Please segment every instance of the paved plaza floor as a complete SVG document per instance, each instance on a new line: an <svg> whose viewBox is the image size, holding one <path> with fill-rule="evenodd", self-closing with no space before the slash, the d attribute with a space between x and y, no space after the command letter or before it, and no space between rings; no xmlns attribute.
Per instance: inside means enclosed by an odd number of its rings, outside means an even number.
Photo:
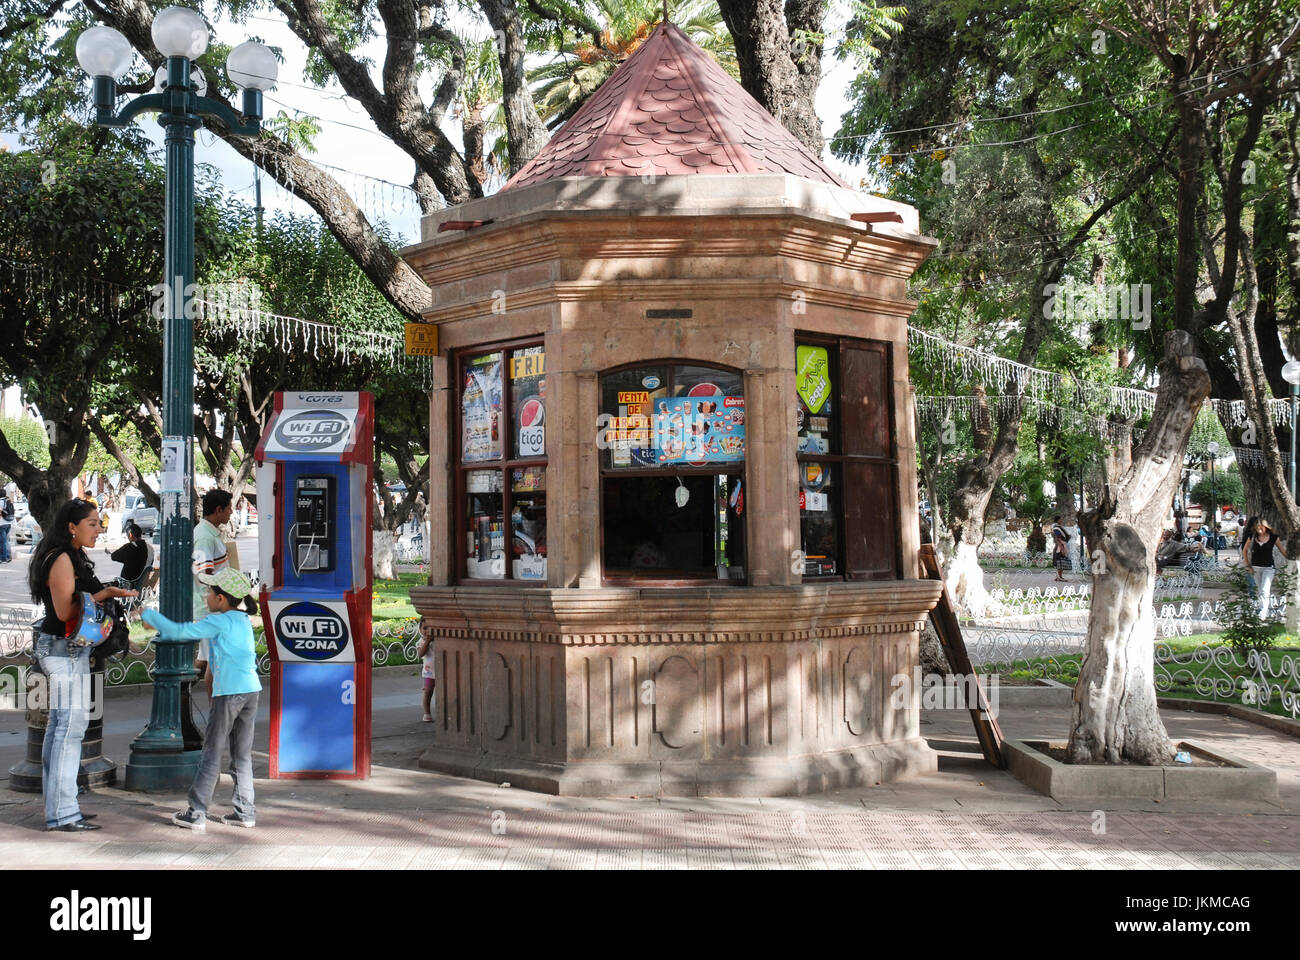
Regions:
<svg viewBox="0 0 1300 960"><path fill-rule="evenodd" d="M108 868L515 869L1087 869L1295 869L1300 867L1300 741L1237 719L1180 711L1163 711L1170 735L1202 741L1278 771L1279 802L1109 803L1066 808L972 755L974 739L967 711L928 711L921 732L940 748L939 773L908 781L798 798L744 799L560 798L418 770L416 760L433 735L420 718L418 673L410 667L376 670L374 705L374 775L367 782L267 780L265 695L256 746L257 828L248 831L210 822L203 836L170 825L170 814L186 805L182 794L155 797L109 787L82 798L84 811L97 813L104 830L80 835L46 834L40 797L14 792L0 779L0 867ZM106 754L124 764L130 741L148 716L148 696L111 697L105 716ZM1004 704L999 720L1009 738L1062 737L1068 731L1069 707L1018 708ZM0 777L23 755L22 714L0 714ZM232 781L223 775L213 811L226 809Z"/></svg>

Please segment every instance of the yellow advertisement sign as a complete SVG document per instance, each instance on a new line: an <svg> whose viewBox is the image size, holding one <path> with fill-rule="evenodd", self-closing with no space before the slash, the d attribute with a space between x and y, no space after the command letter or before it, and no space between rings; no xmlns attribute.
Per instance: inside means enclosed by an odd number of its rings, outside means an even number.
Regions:
<svg viewBox="0 0 1300 960"><path fill-rule="evenodd" d="M618 394L618 404L645 404L649 402L649 391L620 391Z"/></svg>
<svg viewBox="0 0 1300 960"><path fill-rule="evenodd" d="M512 357L510 378L514 380L539 376L544 373L544 366L545 354L540 352L531 354L519 355Z"/></svg>
<svg viewBox="0 0 1300 960"><path fill-rule="evenodd" d="M437 327L431 324L406 322L405 327L405 356L436 356L438 352L438 334Z"/></svg>

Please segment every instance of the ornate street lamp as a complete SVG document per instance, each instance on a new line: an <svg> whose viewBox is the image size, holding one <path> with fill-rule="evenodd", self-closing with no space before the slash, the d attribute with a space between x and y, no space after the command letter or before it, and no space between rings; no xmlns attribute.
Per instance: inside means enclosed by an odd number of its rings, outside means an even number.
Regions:
<svg viewBox="0 0 1300 960"><path fill-rule="evenodd" d="M167 301L164 339L163 456L160 612L175 622L192 618L192 535L191 504L193 468L193 318L187 311L194 280L194 205L193 160L195 131L204 115L219 117L236 135L258 137L263 109L262 93L274 83L278 68L274 55L262 44L250 41L233 48L227 59L227 76L242 92L242 118L227 103L206 96L206 81L192 63L209 48L208 25L196 11L178 6L162 10L153 19L152 36L156 49L168 59L155 75L156 92L144 94L115 111L116 81L130 69L134 54L128 39L111 27L97 26L82 32L75 50L81 67L92 77L96 124L123 128L142 112L155 111L165 132L165 288ZM183 748L181 680L191 678L195 641L156 640L154 696L149 724L132 744L125 787L138 790L165 790L187 787L196 771L200 752Z"/></svg>

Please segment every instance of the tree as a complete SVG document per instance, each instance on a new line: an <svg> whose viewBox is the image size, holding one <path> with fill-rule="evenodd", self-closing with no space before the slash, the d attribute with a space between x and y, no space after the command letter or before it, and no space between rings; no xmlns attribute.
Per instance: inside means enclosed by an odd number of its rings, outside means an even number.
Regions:
<svg viewBox="0 0 1300 960"><path fill-rule="evenodd" d="M927 230L942 238L945 247L921 268L914 284L921 301L915 323L1026 365L1039 365L1054 343L1080 351L1079 333L1048 309L1052 293L1065 282L1091 276L1094 232L1161 169L1166 142L1144 156L1117 155L1112 142L1125 135L1125 120L1106 102L1107 84L1141 77L1139 58L1121 53L1105 63L1091 55L1074 23L1060 24L1057 12L1035 4L991 3L961 7L925 0L910 7L901 33L884 43L879 71L860 75L852 86L853 106L835 143L835 153L855 161L875 157L889 196L917 205ZM999 479L1014 464L1027 404L999 402L995 419L980 412L982 429L973 430L974 451L957 465L956 484L946 521L955 546L945 572L955 601L974 616L982 613L988 602L977 555L989 506ZM1005 384L1006 395L1020 397L1025 385L1012 379ZM966 388L982 398L981 387Z"/></svg>
<svg viewBox="0 0 1300 960"><path fill-rule="evenodd" d="M662 0L638 0L631 2L616 0L598 0L592 13L592 26L599 28L596 39L586 39L581 30L551 29L544 23L537 32L537 45L553 59L539 64L529 72L529 80L541 117L553 127L567 120L649 36L662 17ZM733 74L737 73L732 39L713 0L674 0L668 6L668 18Z"/></svg>
<svg viewBox="0 0 1300 960"><path fill-rule="evenodd" d="M473 110L460 110L459 142L444 129L473 54L449 23L452 6L431 0L365 0L342 11L321 0L235 0L198 5L200 12L222 10L238 20L270 13L282 15L308 52L308 78L319 85L333 80L370 116L377 129L414 161L413 188L424 211L482 196L488 151L511 172L520 169L547 139L523 70L528 43L550 30L601 49L605 38L593 4L571 0L483 0L455 5L462 14L478 14L494 36L507 146L502 152L483 135L480 116ZM0 118L19 125L66 113L84 117L90 109L73 51L77 34L97 21L114 27L126 36L139 54L135 69L119 88L123 93L147 91L163 58L154 47L150 33L154 10L143 0L95 0L68 10L66 0L9 0L14 13L0 40L0 53L18 69L0 83ZM217 118L205 118L205 126L315 211L377 289L406 319L417 320L431 299L431 292L330 173L307 160L286 129L268 129L256 140L232 135ZM800 0L785 5L765 0L752 10L749 3L723 3L746 88L803 140L820 153L821 136L811 104L819 81L824 0ZM197 62L213 94L232 98L234 91L220 65L228 48L217 42ZM381 70L360 53L361 45L379 38L384 44ZM853 3L853 10L875 11L871 3ZM424 77L433 76L430 94L422 94Z"/></svg>
<svg viewBox="0 0 1300 960"><path fill-rule="evenodd" d="M1166 12L1142 3L1106 3L1092 7L1099 26L1150 54L1160 66L1176 106L1178 172L1174 301L1154 413L1127 472L1083 519L1083 526L1094 549L1094 592L1085 651L1076 688L1068 757L1074 762L1161 764L1172 758L1171 746L1157 710L1153 678L1154 624L1151 607L1154 588L1154 552L1165 510L1180 476L1178 470L1198 409L1211 390L1209 373L1194 351L1197 332L1228 319L1242 356L1249 356L1254 292L1250 276L1246 280L1246 311L1234 308L1240 259L1251 256L1243 238L1242 176L1268 103L1280 94L1283 58L1295 42L1300 25L1291 28L1285 18L1294 14L1296 4L1244 3L1227 10L1201 0L1189 0ZM1233 112L1242 123L1230 164L1215 164L1222 190L1214 209L1224 227L1222 263L1208 265L1212 299L1200 309L1197 303L1203 242L1199 227L1209 200L1204 193L1208 112ZM1250 388L1243 384L1250 405L1260 411ZM1245 62L1245 71L1227 71Z"/></svg>
<svg viewBox="0 0 1300 960"><path fill-rule="evenodd" d="M1217 506L1232 504L1240 509L1244 499L1244 492L1240 473L1234 470L1216 471L1212 479L1208 473L1204 474L1190 492L1189 499L1200 506L1208 518Z"/></svg>
<svg viewBox="0 0 1300 960"><path fill-rule="evenodd" d="M6 226L0 249L0 383L19 386L27 402L39 411L47 438L47 452L35 461L14 447L0 434L0 468L18 483L39 523L47 525L92 451L88 421L94 416L95 387L124 342L141 337L160 345L161 331L149 324L147 293L139 279L162 274L162 171L90 131L65 129L51 131L32 151L0 154L0 204ZM196 244L201 251L220 241L213 205L201 196L196 215Z"/></svg>

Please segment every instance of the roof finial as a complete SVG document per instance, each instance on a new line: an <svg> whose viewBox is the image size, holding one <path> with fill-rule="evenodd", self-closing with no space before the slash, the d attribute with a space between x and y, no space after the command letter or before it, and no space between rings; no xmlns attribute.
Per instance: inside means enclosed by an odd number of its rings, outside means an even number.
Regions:
<svg viewBox="0 0 1300 960"><path fill-rule="evenodd" d="M663 22L667 23L669 18L668 4L668 0L663 0L662 4Z"/></svg>

